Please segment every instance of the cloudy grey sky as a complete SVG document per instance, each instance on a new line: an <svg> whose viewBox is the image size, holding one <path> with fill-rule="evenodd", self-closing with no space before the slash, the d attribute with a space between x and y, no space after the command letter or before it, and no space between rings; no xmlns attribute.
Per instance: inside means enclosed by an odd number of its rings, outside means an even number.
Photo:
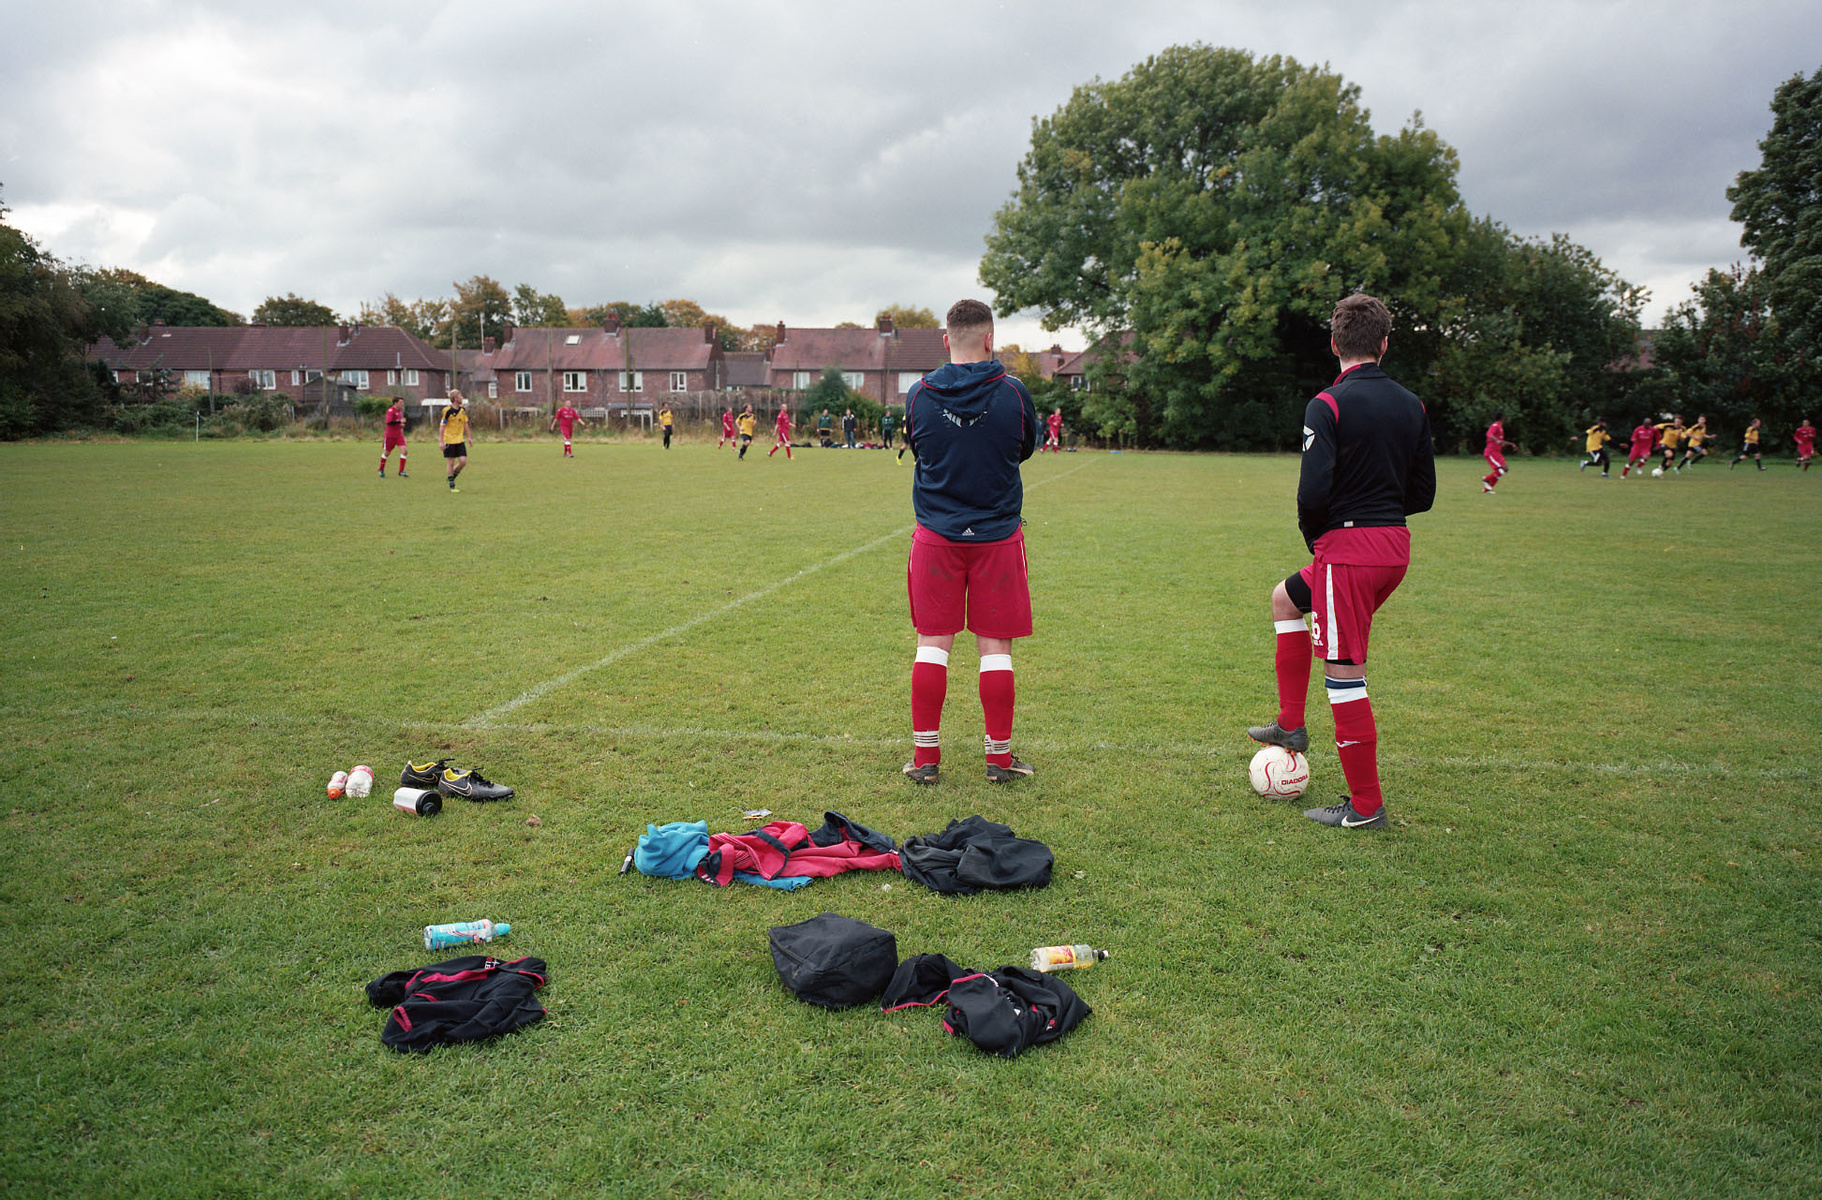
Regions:
<svg viewBox="0 0 1822 1200"><path fill-rule="evenodd" d="M1199 41L1326 64L1357 85L1381 132L1398 129L1415 111L1459 152L1464 200L1523 234L1567 233L1653 295L1649 320L1687 296L1690 281L1743 255L1723 192L1738 171L1756 165L1776 84L1822 65L1822 6L1812 1L1480 4L1054 0L936 6L715 0L621 3L336 0L308 5L160 0L0 2L0 194L12 221L66 260L129 268L246 314L266 296L294 291L349 313L382 294L449 296L452 282L480 273L558 293L571 304L687 297L743 323L866 321L887 302L942 308L959 295L981 293L975 273L992 214L1010 195L1034 116L1051 114L1080 82L1117 76L1167 45ZM1049 344L1035 320L1002 321L1001 341Z"/></svg>

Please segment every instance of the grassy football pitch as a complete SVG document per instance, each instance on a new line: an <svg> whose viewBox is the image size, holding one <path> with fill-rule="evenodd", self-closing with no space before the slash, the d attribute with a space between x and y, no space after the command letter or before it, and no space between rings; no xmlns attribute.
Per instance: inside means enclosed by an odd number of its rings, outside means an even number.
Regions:
<svg viewBox="0 0 1822 1200"><path fill-rule="evenodd" d="M0 925L5 931L0 1191L21 1195L1042 1196L1814 1196L1822 1183L1822 816L1818 816L1822 474L1701 467L1678 478L1599 482L1568 461L1520 461L1494 497L1479 495L1479 460L1443 461L1437 511L1414 520L1415 566L1377 623L1370 673L1392 829L1380 835L1321 828L1247 788L1245 726L1275 713L1268 590L1306 558L1294 525L1294 457L1040 455L1024 471L1037 636L1017 646L1017 748L1039 774L1007 789L984 783L971 641L952 661L942 785L907 786L910 633L903 599L911 472L884 453L799 451L797 460L647 444L482 444L453 496L427 443L413 446L413 478L376 480L372 444L245 442L0 446L0 780ZM1003 1062L941 1032L939 1012L816 1011L780 989L766 930L828 909L894 930L901 955L938 951L970 967L1022 962L1032 945L1087 940L1114 957L1069 978L1095 1013L1064 1040ZM756 807L815 826L829 809L904 839L977 812L1051 846L1058 868L1047 890L955 898L861 871L788 893L617 874L646 823L690 819L741 832ZM548 961L547 1021L493 1043L406 1057L383 1049L365 982L428 961L422 925L487 916L515 925L504 951ZM386 803L403 760L439 755L519 788L516 801L409 818ZM1319 679L1311 691L1313 802L1343 791ZM326 778L359 761L377 769L373 799L327 801Z"/></svg>

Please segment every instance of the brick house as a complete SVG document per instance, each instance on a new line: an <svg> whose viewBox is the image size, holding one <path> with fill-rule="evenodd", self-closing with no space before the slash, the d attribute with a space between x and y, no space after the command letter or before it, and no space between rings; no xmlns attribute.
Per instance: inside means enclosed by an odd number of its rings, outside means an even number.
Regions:
<svg viewBox="0 0 1822 1200"><path fill-rule="evenodd" d="M1092 384L1088 368L1109 354L1104 341L1079 352L1063 355L1054 367L1051 377L1061 380L1073 390L1088 390ZM1130 348L1135 336L1128 330L1116 336L1120 348L1117 352L1117 361L1124 365L1136 361L1137 355Z"/></svg>
<svg viewBox="0 0 1822 1200"><path fill-rule="evenodd" d="M652 410L667 395L718 390L724 383L723 356L714 327L649 328L624 327L612 318L599 328L506 328L506 340L490 355L483 353L497 382L497 399L503 403L553 410L565 401L579 408L598 408L616 416Z"/></svg>
<svg viewBox="0 0 1822 1200"><path fill-rule="evenodd" d="M828 366L841 370L850 389L883 404L901 404L908 388L925 374L948 362L941 329L896 329L891 318L882 316L873 328L792 328L779 321L770 363L771 387L802 391L813 385Z"/></svg>
<svg viewBox="0 0 1822 1200"><path fill-rule="evenodd" d="M304 385L325 375L360 391L401 396L411 405L446 396L451 365L448 354L395 327L348 325L323 327L243 326L219 327L183 327L156 323L142 328L125 347L105 338L87 348L87 359L105 364L119 383L131 383L159 370L170 373L178 384L226 395L255 390L285 394L295 403L304 399Z"/></svg>

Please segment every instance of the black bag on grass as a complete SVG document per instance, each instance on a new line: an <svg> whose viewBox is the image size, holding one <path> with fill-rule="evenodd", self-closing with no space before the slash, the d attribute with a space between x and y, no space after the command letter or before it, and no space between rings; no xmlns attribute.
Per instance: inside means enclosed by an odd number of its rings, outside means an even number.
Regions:
<svg viewBox="0 0 1822 1200"><path fill-rule="evenodd" d="M801 1001L837 1010L869 1001L881 994L899 965L894 934L855 919L827 912L795 925L771 927L769 942L778 977Z"/></svg>

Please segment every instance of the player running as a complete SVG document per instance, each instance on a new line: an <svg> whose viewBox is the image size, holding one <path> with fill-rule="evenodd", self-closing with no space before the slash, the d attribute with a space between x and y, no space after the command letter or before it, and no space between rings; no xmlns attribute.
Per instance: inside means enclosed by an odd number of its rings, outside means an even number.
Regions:
<svg viewBox="0 0 1822 1200"><path fill-rule="evenodd" d="M756 420L750 403L745 405L737 421L739 433L739 445L738 458L743 460L752 441Z"/></svg>
<svg viewBox="0 0 1822 1200"><path fill-rule="evenodd" d="M775 418L775 444L768 452L768 459L782 446L785 450L788 460L792 458L790 441L792 420L788 405L781 404Z"/></svg>
<svg viewBox="0 0 1822 1200"><path fill-rule="evenodd" d="M1801 424L1792 434L1797 447L1797 467L1806 473L1814 456L1814 443L1816 431L1806 415Z"/></svg>
<svg viewBox="0 0 1822 1200"><path fill-rule="evenodd" d="M1297 500L1299 527L1314 557L1312 564L1278 584L1270 597L1276 638L1275 665L1280 707L1276 721L1246 731L1255 740L1303 753L1309 745L1304 713L1314 652L1321 650L1338 754L1350 792L1336 805L1305 810L1306 818L1340 828L1384 829L1388 824L1377 767L1376 728L1364 678L1370 629L1375 613L1403 580L1411 557L1407 516L1430 510L1435 498L1434 456L1427 414L1417 397L1389 378L1379 367L1388 346L1392 317L1382 301L1357 293L1343 299L1333 312L1331 346L1342 370L1335 382L1307 405L1303 428L1304 446ZM1306 630L1303 614L1314 614Z"/></svg>
<svg viewBox="0 0 1822 1200"><path fill-rule="evenodd" d="M1744 432L1741 452L1730 464L1730 470L1735 467L1748 456L1752 457L1760 471L1765 470L1762 460L1760 443L1761 435L1761 420L1755 417Z"/></svg>
<svg viewBox="0 0 1822 1200"><path fill-rule="evenodd" d="M1019 467L1037 448L1039 421L1029 392L992 356L992 310L978 300L964 299L948 309L944 339L951 361L912 385L906 396L905 439L915 459L912 494L916 523L906 572L910 609L918 643L910 684L914 756L901 770L914 784L937 784L941 757L940 721L948 683L948 659L956 636L965 626L975 634L979 657L979 695L984 717L987 781L996 784L1034 775L1034 768L1011 753L1015 692L1011 643L1033 632L1021 512L1023 491Z"/></svg>
<svg viewBox="0 0 1822 1200"><path fill-rule="evenodd" d="M397 474L399 478L408 478L406 471L407 449L405 434L405 420L402 398L395 398L392 405L384 413L382 454L379 466L379 476L383 479L386 474L387 461L391 450L396 447L399 453Z"/></svg>
<svg viewBox="0 0 1822 1200"><path fill-rule="evenodd" d="M566 400L553 416L549 426L552 431L560 429L563 441L563 458L573 458L572 439L573 430L578 423L586 424L580 413Z"/></svg>
<svg viewBox="0 0 1822 1200"><path fill-rule="evenodd" d="M717 450L736 440L735 418L732 408L727 407L721 417L721 436L717 444Z"/></svg>
<svg viewBox="0 0 1822 1200"><path fill-rule="evenodd" d="M1585 449L1587 457L1580 465L1579 470L1585 470L1588 466L1597 465L1601 467L1601 479L1610 478L1609 470L1610 462L1606 447L1612 440L1605 421L1602 417L1595 424L1585 431L1586 438Z"/></svg>
<svg viewBox="0 0 1822 1200"><path fill-rule="evenodd" d="M667 401L661 405L658 416L661 429L664 449L668 450L671 444L674 419L671 407Z"/></svg>
<svg viewBox="0 0 1822 1200"><path fill-rule="evenodd" d="M449 403L439 420L439 438L446 463L447 484L451 493L460 493L455 482L467 463L469 435L469 415L463 404L462 394L453 388L449 394Z"/></svg>
<svg viewBox="0 0 1822 1200"><path fill-rule="evenodd" d="M1483 494L1492 493L1498 481L1508 470L1502 450L1509 448L1516 449L1515 444L1504 438L1503 411L1495 413L1493 422L1487 427L1483 455L1491 469L1483 479Z"/></svg>
<svg viewBox="0 0 1822 1200"><path fill-rule="evenodd" d="M1683 459L1674 467L1677 472L1705 458L1709 453L1704 444L1711 435L1706 423L1706 415L1699 415L1695 423L1685 431Z"/></svg>
<svg viewBox="0 0 1822 1200"><path fill-rule="evenodd" d="M1653 452L1656 443L1658 431L1647 415L1631 432L1627 463L1622 472L1621 479L1624 480L1635 467L1643 472L1643 466Z"/></svg>
<svg viewBox="0 0 1822 1200"><path fill-rule="evenodd" d="M1046 430L1046 439L1041 449L1060 454L1060 436L1063 422L1060 407L1056 407L1045 420Z"/></svg>
<svg viewBox="0 0 1822 1200"><path fill-rule="evenodd" d="M1671 420L1656 425L1659 437L1658 449L1662 456L1659 470L1667 476L1673 471L1673 464L1676 452L1687 432L1680 414L1674 414Z"/></svg>

